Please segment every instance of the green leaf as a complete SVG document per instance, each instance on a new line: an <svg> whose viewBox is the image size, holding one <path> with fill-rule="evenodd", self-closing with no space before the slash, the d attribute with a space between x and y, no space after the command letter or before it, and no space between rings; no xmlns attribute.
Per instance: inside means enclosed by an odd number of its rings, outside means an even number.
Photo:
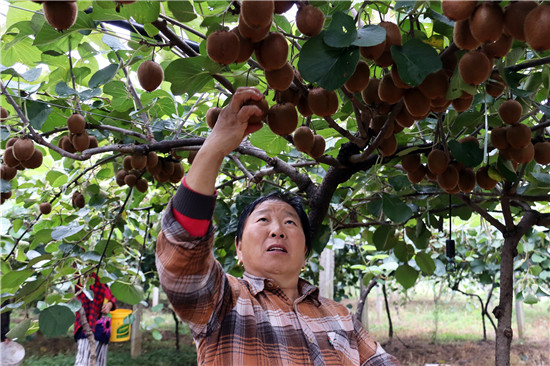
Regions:
<svg viewBox="0 0 550 366"><path fill-rule="evenodd" d="M31 325L31 319L27 318L26 318L20 322L6 334L6 337L12 340L14 340L23 339Z"/></svg>
<svg viewBox="0 0 550 366"><path fill-rule="evenodd" d="M340 88L354 72L359 59L359 50L357 47L337 48L331 47L325 44L323 40L325 30L317 36L311 38L303 45L298 63L298 68L303 78L308 81L317 83L326 90L334 90Z"/></svg>
<svg viewBox="0 0 550 366"><path fill-rule="evenodd" d="M155 328L152 332L152 335L154 339L158 341L162 340L162 334L156 329ZM170 3L173 1L168 2Z"/></svg>
<svg viewBox="0 0 550 366"><path fill-rule="evenodd" d="M72 88L71 88L63 81L61 81L55 85L55 91L59 97L65 98L74 95L78 95L78 92Z"/></svg>
<svg viewBox="0 0 550 366"><path fill-rule="evenodd" d="M96 28L95 24L90 16L82 11L78 11L78 16L73 26L67 30L60 32L56 30L46 22L44 22L40 30L36 36L33 44L36 46L42 46L50 44L70 35L78 31L85 30L91 30Z"/></svg>
<svg viewBox="0 0 550 366"><path fill-rule="evenodd" d="M120 13L128 18L131 17L137 22L141 24L150 23L155 21L158 19L160 11L160 1L139 0L131 4L126 4L121 8Z"/></svg>
<svg viewBox="0 0 550 366"><path fill-rule="evenodd" d="M131 305L135 305L139 303L143 298L143 290L134 285L123 283L124 282L115 281L111 287L111 290L114 296L119 300L123 302Z"/></svg>
<svg viewBox="0 0 550 366"><path fill-rule="evenodd" d="M66 334L70 326L74 324L75 318L74 314L67 306L61 305L54 305L47 308L40 312L39 319L39 327L41 332L48 337L58 337Z"/></svg>
<svg viewBox="0 0 550 366"><path fill-rule="evenodd" d="M113 50L117 51L118 50L124 50L128 48L116 37L108 34L104 34L102 38L102 41Z"/></svg>
<svg viewBox="0 0 550 366"><path fill-rule="evenodd" d="M367 25L357 31L357 39L351 44L353 45L363 47L369 47L377 45L385 41L386 36L386 32L384 28L380 26L376 25Z"/></svg>
<svg viewBox="0 0 550 366"><path fill-rule="evenodd" d="M507 180L511 182L516 182L518 178L517 174L514 170L512 163L508 160L503 158L499 155L497 162L497 168L500 174Z"/></svg>
<svg viewBox="0 0 550 366"><path fill-rule="evenodd" d="M422 220L418 220L417 223L415 232L415 236L412 240L415 245L418 249L425 249L428 247L430 239L431 239L431 233Z"/></svg>
<svg viewBox="0 0 550 366"><path fill-rule="evenodd" d="M415 283L419 275L419 273L413 268L407 264L403 264L396 269L395 274L396 280L406 289L411 288Z"/></svg>
<svg viewBox="0 0 550 366"><path fill-rule="evenodd" d="M51 185L55 181L61 176L66 175L63 173L58 171L52 170L50 170L46 175L46 179Z"/></svg>
<svg viewBox="0 0 550 366"><path fill-rule="evenodd" d="M31 82L36 80L41 74L42 69L38 67L39 68L34 68L27 71L22 74L21 75L22 78L27 81Z"/></svg>
<svg viewBox="0 0 550 366"><path fill-rule="evenodd" d="M395 239L393 229L389 226L379 226L375 231L373 235L373 241L376 249L382 251L386 251L394 247L398 243Z"/></svg>
<svg viewBox="0 0 550 366"><path fill-rule="evenodd" d="M26 100L24 103L29 121L34 128L40 130L42 126L52 111L52 108L49 107L48 104L30 100Z"/></svg>
<svg viewBox="0 0 550 366"><path fill-rule="evenodd" d="M385 193L382 193L382 206L384 214L391 220L396 223L402 223L407 221L412 215L412 211L410 207L399 199L399 197Z"/></svg>
<svg viewBox="0 0 550 366"><path fill-rule="evenodd" d="M483 151L478 145L478 144L472 141L468 141L461 143L455 140L449 140L448 145L452 154L458 162L462 163L467 167L475 167L479 165L483 160Z"/></svg>
<svg viewBox="0 0 550 366"><path fill-rule="evenodd" d="M186 93L191 95L199 91L213 80L209 71L205 70L203 67L206 61L207 56L199 56L174 60L166 67L165 74L165 80L171 83L171 90L173 94L180 95ZM221 70L221 65L218 70L212 72L217 72Z"/></svg>
<svg viewBox="0 0 550 366"><path fill-rule="evenodd" d="M550 185L550 175L546 173L532 173L531 175L539 182L544 184L546 185Z"/></svg>
<svg viewBox="0 0 550 366"><path fill-rule="evenodd" d="M266 126L265 126L250 136L250 140L251 144L259 148L264 149L267 154L272 157L277 155L287 146L288 142L283 138L275 134Z"/></svg>
<svg viewBox="0 0 550 366"><path fill-rule="evenodd" d="M331 23L324 33L323 40L328 46L338 48L346 47L350 45L356 40L357 36L354 19L350 16L341 12L334 12Z"/></svg>
<svg viewBox="0 0 550 366"><path fill-rule="evenodd" d="M24 282L32 275L34 274L34 270L30 269L23 269L21 270L11 271L2 275L0 282L3 289L12 288L16 288L20 286Z"/></svg>
<svg viewBox="0 0 550 366"><path fill-rule="evenodd" d="M525 295L523 301L523 302L530 305L538 303L539 301L538 297L534 294L530 292Z"/></svg>
<svg viewBox="0 0 550 366"><path fill-rule="evenodd" d="M417 86L424 80L426 76L441 69L442 63L436 50L432 47L423 42L417 38L413 38L402 46L393 45L391 48L391 54L397 66L399 75L404 82L412 86Z"/></svg>
<svg viewBox="0 0 550 366"><path fill-rule="evenodd" d="M114 77L118 70L119 64L112 64L102 69L97 71L90 79L88 83L88 86L93 89L105 84L109 81Z"/></svg>
<svg viewBox="0 0 550 366"><path fill-rule="evenodd" d="M114 80L105 84L103 88L104 93L108 94L112 96L111 103L112 106L116 111L123 112L133 107L133 102L130 98L128 91L124 82L116 80Z"/></svg>
<svg viewBox="0 0 550 366"><path fill-rule="evenodd" d="M428 275L432 275L434 272L436 268L435 262L433 260L430 255L429 255L423 251L416 253L415 260L417 264L424 274Z"/></svg>
<svg viewBox="0 0 550 366"><path fill-rule="evenodd" d="M63 239L71 236L78 233L86 227L86 225L85 224L79 225L72 223L72 224L65 226L59 226L54 229L51 233L51 236L53 240L61 240Z"/></svg>
<svg viewBox="0 0 550 366"><path fill-rule="evenodd" d="M187 1L167 1L168 8L173 14L176 19L181 22L188 22L196 18L197 16L191 3Z"/></svg>
<svg viewBox="0 0 550 366"><path fill-rule="evenodd" d="M407 262L414 256L415 250L413 246L402 241L399 241L396 245L393 250L395 255L399 260L403 262Z"/></svg>

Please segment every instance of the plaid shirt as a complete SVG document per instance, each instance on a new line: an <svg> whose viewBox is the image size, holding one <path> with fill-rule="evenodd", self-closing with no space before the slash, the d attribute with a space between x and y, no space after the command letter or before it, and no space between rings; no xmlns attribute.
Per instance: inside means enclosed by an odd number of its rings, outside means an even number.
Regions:
<svg viewBox="0 0 550 366"><path fill-rule="evenodd" d="M384 351L368 334L354 318L346 307L331 300L319 296L319 289L304 280L299 280L299 297L293 304L274 281L245 273L242 279L226 274L212 254L214 230L211 225L205 236L191 236L173 215L173 204L182 207L174 202L180 195L181 187L174 200L170 202L162 220L162 230L158 237L156 262L161 284L177 314L189 325L197 346L198 360L199 365L341 365L392 366L400 364L395 358Z"/></svg>
<svg viewBox="0 0 550 366"><path fill-rule="evenodd" d="M96 281L89 287L94 296L92 301L88 299L84 292L80 292L77 296L81 302L87 316L87 320L92 331L95 329L96 322L101 316L101 310L105 299L109 301L113 304L112 310L116 309L116 299L112 294L107 285L101 283L99 278L94 272L90 277ZM76 334L81 327L80 316L79 312L76 312L76 315L74 327L74 334ZM79 280L76 286L76 290L78 293L82 286Z"/></svg>

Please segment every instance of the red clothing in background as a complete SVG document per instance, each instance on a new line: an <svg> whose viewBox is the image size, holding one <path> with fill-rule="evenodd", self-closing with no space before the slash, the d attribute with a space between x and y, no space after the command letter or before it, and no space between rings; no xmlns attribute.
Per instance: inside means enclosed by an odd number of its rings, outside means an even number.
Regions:
<svg viewBox="0 0 550 366"><path fill-rule="evenodd" d="M93 300L90 300L83 291L79 293L82 286L79 279L79 281L76 286L77 297L81 302L85 312L87 315L87 320L93 332L95 328L96 322L102 316L101 311L105 298L113 304L111 311L112 310L116 309L116 299L112 294L107 285L101 283L99 277L94 273L90 276L95 279L95 283L90 286L90 290L93 294ZM80 319L80 315L77 311L74 328L75 335L81 327Z"/></svg>

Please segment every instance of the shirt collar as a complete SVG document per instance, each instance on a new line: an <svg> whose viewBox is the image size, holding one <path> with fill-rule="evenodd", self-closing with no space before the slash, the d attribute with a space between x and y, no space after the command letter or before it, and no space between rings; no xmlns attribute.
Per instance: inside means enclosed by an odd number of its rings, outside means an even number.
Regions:
<svg viewBox="0 0 550 366"><path fill-rule="evenodd" d="M251 292L253 296L263 291L271 285L276 283L272 280L266 278L255 276L245 271L243 275L243 279L250 285ZM311 297L315 304L319 307L319 289L307 281L299 277L298 285L300 297L304 298Z"/></svg>

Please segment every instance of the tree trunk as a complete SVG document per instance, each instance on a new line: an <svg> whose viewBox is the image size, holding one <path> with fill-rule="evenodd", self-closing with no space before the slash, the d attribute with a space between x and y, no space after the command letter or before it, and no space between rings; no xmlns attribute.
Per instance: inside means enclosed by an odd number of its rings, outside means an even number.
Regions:
<svg viewBox="0 0 550 366"><path fill-rule="evenodd" d="M388 319L388 326L389 324L388 335L389 339L391 340L393 336L393 329L390 311L387 295L385 282L382 287L383 294L384 296L386 311Z"/></svg>
<svg viewBox="0 0 550 366"><path fill-rule="evenodd" d="M90 352L89 366L96 366L97 359L96 344L93 332L90 328L84 308L80 306L79 312L80 316L80 320L84 333L87 337L89 342Z"/></svg>
<svg viewBox="0 0 550 366"><path fill-rule="evenodd" d="M515 298L516 318L518 334L518 338L521 339L524 337L525 322L523 306L523 301L517 299L517 297ZM516 290L516 294L519 292L517 288Z"/></svg>
<svg viewBox="0 0 550 366"><path fill-rule="evenodd" d="M360 300L357 307L356 317L361 321L362 321L363 312L365 307L367 304L367 299L368 295L372 289L377 283L375 278L373 278L369 283L367 287L363 289L361 293Z"/></svg>
<svg viewBox="0 0 550 366"><path fill-rule="evenodd" d="M142 335L140 327L141 319L142 308L140 304L138 304L133 306L134 321L132 325L131 338L131 358L136 358L140 356L142 352Z"/></svg>
<svg viewBox="0 0 550 366"><path fill-rule="evenodd" d="M176 314L171 307L170 311L171 310L172 315L175 322L175 342L176 350L179 350L179 320Z"/></svg>

